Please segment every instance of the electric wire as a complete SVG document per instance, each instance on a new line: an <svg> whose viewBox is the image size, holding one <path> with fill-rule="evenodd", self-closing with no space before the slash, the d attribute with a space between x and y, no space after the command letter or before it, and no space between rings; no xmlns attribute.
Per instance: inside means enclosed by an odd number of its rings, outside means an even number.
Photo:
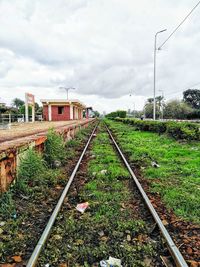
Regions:
<svg viewBox="0 0 200 267"><path fill-rule="evenodd" d="M182 21L174 30L163 43L159 46L158 50L162 50L161 49L172 36L181 26L186 20L193 12L198 6L200 4L200 0L192 9L189 13Z"/></svg>

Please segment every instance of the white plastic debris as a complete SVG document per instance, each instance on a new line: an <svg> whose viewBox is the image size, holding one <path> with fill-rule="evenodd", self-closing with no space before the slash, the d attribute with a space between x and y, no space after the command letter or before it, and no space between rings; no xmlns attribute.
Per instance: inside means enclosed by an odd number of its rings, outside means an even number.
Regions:
<svg viewBox="0 0 200 267"><path fill-rule="evenodd" d="M53 165L55 168L59 168L62 164L61 161L57 160L56 159L53 163Z"/></svg>
<svg viewBox="0 0 200 267"><path fill-rule="evenodd" d="M7 223L5 221L1 221L0 224L0 226L3 226Z"/></svg>
<svg viewBox="0 0 200 267"><path fill-rule="evenodd" d="M102 170L101 169L100 174L104 174L103 175L107 173L107 170Z"/></svg>
<svg viewBox="0 0 200 267"><path fill-rule="evenodd" d="M77 210L82 213L84 213L87 208L89 207L89 203L87 202L83 203L81 203L76 206L76 210Z"/></svg>
<svg viewBox="0 0 200 267"><path fill-rule="evenodd" d="M121 260L116 258L114 258L110 256L109 255L109 259L107 260L103 260L100 262L100 266L103 267L111 267L113 266L122 267L121 262Z"/></svg>
<svg viewBox="0 0 200 267"><path fill-rule="evenodd" d="M154 161L151 162L152 167L159 168L161 166L158 164Z"/></svg>

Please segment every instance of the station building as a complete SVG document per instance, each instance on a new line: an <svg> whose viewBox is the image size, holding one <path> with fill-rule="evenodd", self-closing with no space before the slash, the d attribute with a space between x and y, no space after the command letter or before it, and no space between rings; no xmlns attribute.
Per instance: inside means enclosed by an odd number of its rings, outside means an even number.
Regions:
<svg viewBox="0 0 200 267"><path fill-rule="evenodd" d="M83 103L78 100L74 99L75 100L71 100L57 99L59 100L53 99L42 99L41 101L43 105L43 119L46 121L62 121L75 120L79 120L83 119L83 114L87 114L84 116L88 117L88 111L86 107Z"/></svg>

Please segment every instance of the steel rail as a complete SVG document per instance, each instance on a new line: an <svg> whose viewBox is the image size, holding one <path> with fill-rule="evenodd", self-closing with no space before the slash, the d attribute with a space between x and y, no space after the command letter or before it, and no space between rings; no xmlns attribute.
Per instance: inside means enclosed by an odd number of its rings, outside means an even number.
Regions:
<svg viewBox="0 0 200 267"><path fill-rule="evenodd" d="M73 181L77 171L88 147L93 136L95 132L98 125L98 123L94 128L82 153L70 177L68 182L63 191L51 216L39 240L28 262L26 266L29 267L33 267L36 265L37 261L42 249L46 242L53 226L57 216L60 210L66 196L71 185Z"/></svg>
<svg viewBox="0 0 200 267"><path fill-rule="evenodd" d="M132 177L144 200L152 215L160 230L162 235L166 241L169 248L171 254L174 260L177 267L188 267L188 266L185 260L177 247L169 234L167 230L163 224L158 214L151 203L151 202L141 185L131 168L129 164L119 147L111 133L106 124L106 128L110 136L110 137L114 144L124 163Z"/></svg>

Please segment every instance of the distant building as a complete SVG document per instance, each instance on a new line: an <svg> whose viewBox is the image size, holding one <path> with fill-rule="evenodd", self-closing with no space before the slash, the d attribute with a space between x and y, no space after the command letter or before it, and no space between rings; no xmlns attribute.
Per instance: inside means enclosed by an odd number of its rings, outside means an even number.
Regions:
<svg viewBox="0 0 200 267"><path fill-rule="evenodd" d="M88 112L86 107L83 103L78 100L70 100L58 99L60 100L52 99L42 99L41 101L43 105L43 117L45 121L59 121L78 120L83 119L83 113L87 114L84 116L88 117Z"/></svg>

